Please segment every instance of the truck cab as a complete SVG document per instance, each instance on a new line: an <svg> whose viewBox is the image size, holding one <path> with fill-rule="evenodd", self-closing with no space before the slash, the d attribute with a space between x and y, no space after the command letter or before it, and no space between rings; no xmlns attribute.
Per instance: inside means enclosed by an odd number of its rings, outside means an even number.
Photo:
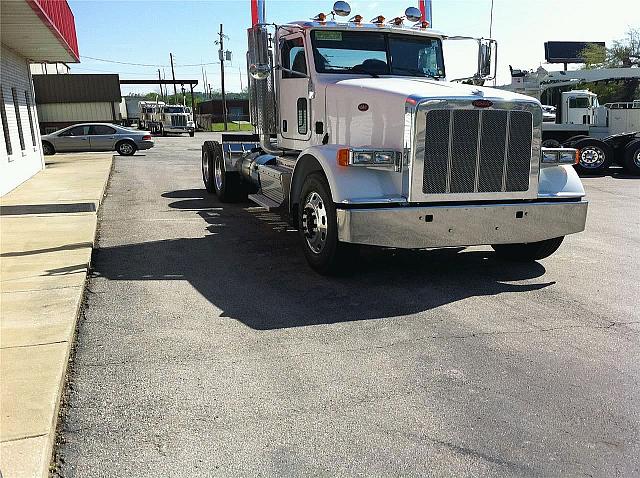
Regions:
<svg viewBox="0 0 640 478"><path fill-rule="evenodd" d="M457 39L431 29L415 8L408 8L403 16L388 21L380 15L367 23L357 14L345 22L330 20L323 12L310 21L295 21L268 31L267 25L258 24L249 29L247 58L251 115L257 134L244 136L223 135L222 143L208 141L203 145L202 170L205 187L224 201L246 197L266 208L283 211L299 231L307 262L319 272L330 272L341 266L362 245L402 248L424 248L489 244L503 257L536 260L555 252L565 235L584 230L587 206L582 185L573 168L577 152L572 149L541 149L542 108L534 98L479 86L492 75L496 42L478 38L477 73L463 84L447 81L442 42ZM349 15L350 9L345 2L336 2L332 13Z"/></svg>

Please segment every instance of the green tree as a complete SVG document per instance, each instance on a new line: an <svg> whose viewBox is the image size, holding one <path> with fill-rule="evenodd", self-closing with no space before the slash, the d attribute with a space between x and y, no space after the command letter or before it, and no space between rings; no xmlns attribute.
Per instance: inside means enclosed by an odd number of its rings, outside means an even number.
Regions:
<svg viewBox="0 0 640 478"><path fill-rule="evenodd" d="M613 68L625 68L640 67L640 29L630 28L623 39L614 41L611 47L607 48L593 44L582 50L581 55L585 61L584 69ZM603 81L595 83L587 83L583 85L598 95L601 104L612 102L625 102L640 98L640 80L634 79L611 81Z"/></svg>

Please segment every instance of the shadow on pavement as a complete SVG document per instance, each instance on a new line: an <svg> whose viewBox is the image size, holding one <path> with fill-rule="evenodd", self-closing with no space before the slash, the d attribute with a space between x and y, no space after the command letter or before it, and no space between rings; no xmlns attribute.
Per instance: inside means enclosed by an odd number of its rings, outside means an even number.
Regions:
<svg viewBox="0 0 640 478"><path fill-rule="evenodd" d="M180 238L101 248L95 251L93 261L93 275L115 280L187 280L209 301L223 311L223 315L240 321L254 329L274 329L358 320L376 319L417 313L473 296L495 295L505 292L523 292L541 289L554 283L512 284L504 282L538 278L546 272L540 263L520 264L498 262L491 251L466 251L462 248L421 251L394 250L373 248L365 250L350 277L329 278L318 275L308 267L299 244L298 235L278 216L247 204L222 204L202 189L167 192L163 197L177 200L168 206L198 214L207 225L208 235L200 238Z"/></svg>

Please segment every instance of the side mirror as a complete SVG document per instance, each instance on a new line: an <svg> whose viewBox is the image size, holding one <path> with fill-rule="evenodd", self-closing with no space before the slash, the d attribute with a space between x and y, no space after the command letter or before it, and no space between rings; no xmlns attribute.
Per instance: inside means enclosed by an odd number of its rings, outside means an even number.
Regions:
<svg viewBox="0 0 640 478"><path fill-rule="evenodd" d="M478 42L478 70L477 77L485 79L491 79L492 75L493 51L496 44L495 40L480 39Z"/></svg>
<svg viewBox="0 0 640 478"><path fill-rule="evenodd" d="M422 14L420 10L418 8L414 7L408 7L405 11L405 18L410 21L413 22L418 22L422 20Z"/></svg>
<svg viewBox="0 0 640 478"><path fill-rule="evenodd" d="M250 64L249 67L249 75L256 80L263 80L267 79L270 75L272 70L270 65L266 64Z"/></svg>

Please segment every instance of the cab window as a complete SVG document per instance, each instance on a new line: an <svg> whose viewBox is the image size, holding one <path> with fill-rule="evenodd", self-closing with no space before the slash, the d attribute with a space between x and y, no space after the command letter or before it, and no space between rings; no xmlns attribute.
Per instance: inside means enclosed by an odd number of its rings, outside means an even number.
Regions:
<svg viewBox="0 0 640 478"><path fill-rule="evenodd" d="M72 128L71 128L59 134L59 136L67 137L70 136L83 136L88 135L89 126L77 126Z"/></svg>
<svg viewBox="0 0 640 478"><path fill-rule="evenodd" d="M307 67L303 38L301 37L281 41L281 61L284 68L306 75L307 75ZM301 76L292 74L282 70L282 78L301 78Z"/></svg>
<svg viewBox="0 0 640 478"><path fill-rule="evenodd" d="M570 98L569 101L569 108L588 108L589 106L589 99L585 97L582 97L578 98Z"/></svg>

